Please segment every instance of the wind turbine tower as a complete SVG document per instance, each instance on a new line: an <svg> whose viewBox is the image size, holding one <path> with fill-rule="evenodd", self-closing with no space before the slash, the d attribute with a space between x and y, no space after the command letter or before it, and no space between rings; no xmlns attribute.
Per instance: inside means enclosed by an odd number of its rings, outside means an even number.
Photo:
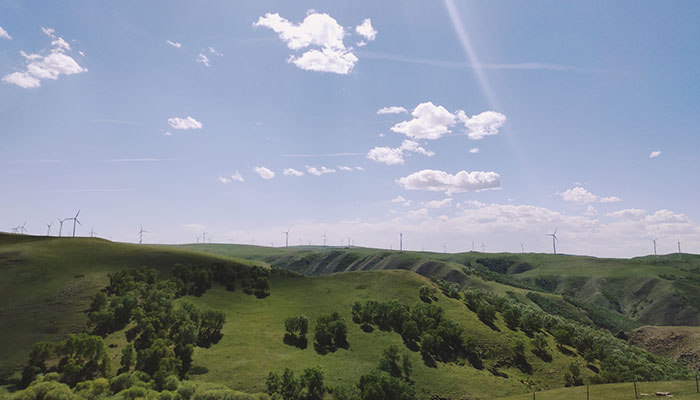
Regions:
<svg viewBox="0 0 700 400"><path fill-rule="evenodd" d="M206 232L203 232L202 237L202 243L204 243L205 245L206 241Z"/></svg>
<svg viewBox="0 0 700 400"><path fill-rule="evenodd" d="M550 234L546 234L546 236L550 236L552 237L553 245L553 254L557 254L556 251L556 243L558 240L558 239L556 235L558 228L556 228L554 232Z"/></svg>
<svg viewBox="0 0 700 400"><path fill-rule="evenodd" d="M80 210L78 210L78 211L74 217L69 219L69 220L73 220L74 224L73 225L73 232L72 236L75 237L76 223L82 225L78 219L78 216L80 212Z"/></svg>
<svg viewBox="0 0 700 400"><path fill-rule="evenodd" d="M657 246L656 242L658 238L654 238L653 240L652 238L654 252L654 256L657 257Z"/></svg>
<svg viewBox="0 0 700 400"><path fill-rule="evenodd" d="M89 232L91 238L94 238L95 234L94 230L94 226L92 227L91 228L90 234Z"/></svg>
<svg viewBox="0 0 700 400"><path fill-rule="evenodd" d="M323 246L326 247L327 243L327 236L325 231L322 237L323 239Z"/></svg>
<svg viewBox="0 0 700 400"><path fill-rule="evenodd" d="M524 245L521 241L521 253L524 253Z"/></svg>
<svg viewBox="0 0 700 400"><path fill-rule="evenodd" d="M678 245L678 251L679 259L682 259L681 248L681 244L679 238L677 243Z"/></svg>
<svg viewBox="0 0 700 400"><path fill-rule="evenodd" d="M58 237L61 237L62 235L62 229L63 223L67 220L68 220L67 218L61 219L62 218L58 218L58 220L60 224L59 233Z"/></svg>
<svg viewBox="0 0 700 400"><path fill-rule="evenodd" d="M286 231L281 232L284 234L285 234L285 247L288 247L289 232L291 228L291 227Z"/></svg>
<svg viewBox="0 0 700 400"><path fill-rule="evenodd" d="M403 232L400 232L400 251L403 251Z"/></svg>
<svg viewBox="0 0 700 400"><path fill-rule="evenodd" d="M18 230L20 234L24 234L26 231L25 227L26 223L26 221L24 221L24 223L22 225L18 226Z"/></svg>
<svg viewBox="0 0 700 400"><path fill-rule="evenodd" d="M144 230L142 225L140 225L140 229L138 235L139 233L139 244L142 244L143 234L148 232Z"/></svg>
<svg viewBox="0 0 700 400"><path fill-rule="evenodd" d="M51 227L53 223L53 221L50 223L46 224L47 226L47 236L50 236L50 233Z"/></svg>

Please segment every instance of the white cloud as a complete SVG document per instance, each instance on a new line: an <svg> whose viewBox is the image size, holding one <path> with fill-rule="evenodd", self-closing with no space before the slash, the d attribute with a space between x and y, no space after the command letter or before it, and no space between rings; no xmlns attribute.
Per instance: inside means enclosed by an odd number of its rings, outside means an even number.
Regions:
<svg viewBox="0 0 700 400"><path fill-rule="evenodd" d="M7 40L12 40L12 38L7 31L0 26L0 38L9 39Z"/></svg>
<svg viewBox="0 0 700 400"><path fill-rule="evenodd" d="M23 88L33 88L40 87L40 80L26 73L22 72L15 72L4 76L2 79L4 82L14 84Z"/></svg>
<svg viewBox="0 0 700 400"><path fill-rule="evenodd" d="M166 131L164 134L164 136L172 136L172 133L170 131Z"/></svg>
<svg viewBox="0 0 700 400"><path fill-rule="evenodd" d="M418 105L412 112L413 119L395 124L391 129L394 132L404 134L412 138L423 139L439 139L443 135L451 132L450 128L455 124L457 117L441 106L436 106L431 102L426 102Z"/></svg>
<svg viewBox="0 0 700 400"><path fill-rule="evenodd" d="M411 218L423 218L428 217L429 214L427 208L423 208L416 210L412 210L408 212L408 217Z"/></svg>
<svg viewBox="0 0 700 400"><path fill-rule="evenodd" d="M367 42L366 42L362 40L361 40L357 42L356 41L356 46L360 47L364 47L363 46L367 45Z"/></svg>
<svg viewBox="0 0 700 400"><path fill-rule="evenodd" d="M218 180L222 183L226 184L231 183L231 179L224 177L219 177Z"/></svg>
<svg viewBox="0 0 700 400"><path fill-rule="evenodd" d="M340 165L342 166L337 166L338 169L342 171L352 171L355 170L351 167L347 166L344 166Z"/></svg>
<svg viewBox="0 0 700 400"><path fill-rule="evenodd" d="M360 166L356 166L355 169L360 171L364 171L364 168Z"/></svg>
<svg viewBox="0 0 700 400"><path fill-rule="evenodd" d="M623 201L618 197L614 196L610 196L608 197L603 197L599 199L600 203L614 203Z"/></svg>
<svg viewBox="0 0 700 400"><path fill-rule="evenodd" d="M231 180L243 183L244 181L244 179L241 174L237 171L235 173L231 175Z"/></svg>
<svg viewBox="0 0 700 400"><path fill-rule="evenodd" d="M660 156L661 152L662 151L652 151L649 156L649 158L655 158L659 156Z"/></svg>
<svg viewBox="0 0 700 400"><path fill-rule="evenodd" d="M393 203L400 203L404 206L409 206L411 203L411 201L404 198L400 195L398 195L398 196L390 201Z"/></svg>
<svg viewBox="0 0 700 400"><path fill-rule="evenodd" d="M188 117L184 118L177 117L169 118L168 123L172 128L180 130L202 129L203 125L200 121L198 121L189 115Z"/></svg>
<svg viewBox="0 0 700 400"><path fill-rule="evenodd" d="M473 116L464 122L469 139L476 140L482 139L486 136L498 134L500 129L506 121L506 115L493 111L486 111Z"/></svg>
<svg viewBox="0 0 700 400"><path fill-rule="evenodd" d="M303 176L304 174L303 172L292 168L286 168L288 169L284 169L283 174L286 176Z"/></svg>
<svg viewBox="0 0 700 400"><path fill-rule="evenodd" d="M275 174L273 171L265 167L259 166L258 167L254 167L254 171L263 179L270 179L274 178Z"/></svg>
<svg viewBox="0 0 700 400"><path fill-rule="evenodd" d="M174 42L170 40L166 40L166 43L173 47L177 48L181 48L182 44L178 42Z"/></svg>
<svg viewBox="0 0 700 400"><path fill-rule="evenodd" d="M476 154L480 152L480 149L478 148L471 148L469 151L469 153L474 154Z"/></svg>
<svg viewBox="0 0 700 400"><path fill-rule="evenodd" d="M356 26L355 29L356 33L360 35L366 39L366 41L371 41L375 40L377 32L372 25L370 18L366 18L361 24Z"/></svg>
<svg viewBox="0 0 700 400"><path fill-rule="evenodd" d="M622 201L619 197L614 196L604 197L600 197L592 193L584 188L580 186L576 186L576 187L569 189L562 193L556 193L561 196L563 200L578 203L592 203L596 202L605 203L613 203Z"/></svg>
<svg viewBox="0 0 700 400"><path fill-rule="evenodd" d="M209 53L213 55L219 56L223 56L223 54L216 49L211 46L209 46L208 49Z"/></svg>
<svg viewBox="0 0 700 400"><path fill-rule="evenodd" d="M322 176L320 175L334 173L337 171L334 169L328 168L324 166L322 166L319 168L313 167L306 165L307 172L317 176Z"/></svg>
<svg viewBox="0 0 700 400"><path fill-rule="evenodd" d="M388 114L392 114L407 113L407 111L404 107L398 106L388 106L380 109L375 113L379 115Z"/></svg>
<svg viewBox="0 0 700 400"><path fill-rule="evenodd" d="M424 203L425 207L430 208L437 208L450 207L452 204L452 198L446 198L442 200L435 200L429 201Z"/></svg>
<svg viewBox="0 0 700 400"><path fill-rule="evenodd" d="M412 190L443 191L449 195L453 193L477 191L500 188L500 175L494 172L472 171L474 172L460 171L453 175L441 170L435 170L425 169L401 178L396 181L403 189Z"/></svg>
<svg viewBox="0 0 700 400"><path fill-rule="evenodd" d="M41 27L42 32L46 35L51 38L53 38L55 37L54 32L55 34L55 30L52 28Z"/></svg>
<svg viewBox="0 0 700 400"><path fill-rule="evenodd" d="M385 146L372 148L368 153L367 158L377 162L381 162L389 165L404 164L404 155L408 152L416 152L430 157L434 155L435 153L420 146L418 142L410 140L404 140L399 148L392 148Z"/></svg>
<svg viewBox="0 0 700 400"><path fill-rule="evenodd" d="M15 72L5 75L2 79L4 82L14 84L23 88L33 88L40 87L42 79L47 79L56 80L61 75L70 75L82 73L88 70L80 66L73 58L65 53L70 50L70 46L62 37L56 37L53 29L42 27L42 31L52 39L51 45L54 46L50 51L48 55L44 56L37 54L28 54L21 50L20 53L27 61L26 71L21 71Z"/></svg>
<svg viewBox="0 0 700 400"><path fill-rule="evenodd" d="M210 65L210 62L208 57L202 53L199 53L199 54L196 61L199 63L201 63L207 67L211 66Z"/></svg>
<svg viewBox="0 0 700 400"><path fill-rule="evenodd" d="M646 211L641 209L624 209L605 214L610 217L617 218L625 219L638 220L642 219L646 215Z"/></svg>
<svg viewBox="0 0 700 400"><path fill-rule="evenodd" d="M593 216L598 215L598 211L592 205L588 205L587 209L586 210L585 215L589 216Z"/></svg>
<svg viewBox="0 0 700 400"><path fill-rule="evenodd" d="M285 42L290 49L297 50L314 47L304 52L299 56L292 54L287 61L305 70L343 74L350 73L358 59L350 48L346 48L343 40L346 33L343 27L333 18L328 14L320 13L310 10L304 20L298 24L293 23L277 14L268 13L253 24L256 28L260 26L269 28L278 34L279 38Z"/></svg>

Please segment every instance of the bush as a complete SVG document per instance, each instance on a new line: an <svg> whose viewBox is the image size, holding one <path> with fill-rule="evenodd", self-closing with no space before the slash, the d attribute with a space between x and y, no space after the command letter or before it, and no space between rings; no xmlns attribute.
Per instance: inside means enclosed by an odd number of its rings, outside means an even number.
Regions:
<svg viewBox="0 0 700 400"><path fill-rule="evenodd" d="M340 348L348 349L349 345L347 341L347 327L343 318L336 312L328 315L322 315L318 317L315 332L315 341L314 346L317 352L321 354L325 354L328 352L333 352Z"/></svg>

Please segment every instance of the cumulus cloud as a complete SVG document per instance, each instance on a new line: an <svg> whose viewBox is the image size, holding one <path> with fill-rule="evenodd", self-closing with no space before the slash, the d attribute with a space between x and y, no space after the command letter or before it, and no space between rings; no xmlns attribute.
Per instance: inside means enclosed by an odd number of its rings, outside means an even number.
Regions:
<svg viewBox="0 0 700 400"><path fill-rule="evenodd" d="M660 156L661 152L662 151L652 151L649 156L649 158L655 158L659 156Z"/></svg>
<svg viewBox="0 0 700 400"><path fill-rule="evenodd" d="M306 165L307 172L317 176L322 176L320 175L334 173L337 171L335 169L329 168L322 166L319 168Z"/></svg>
<svg viewBox="0 0 700 400"><path fill-rule="evenodd" d="M210 66L210 62L208 57L202 53L200 52L198 56L196 61L208 67Z"/></svg>
<svg viewBox="0 0 700 400"><path fill-rule="evenodd" d="M408 217L411 218L423 218L428 217L429 213L427 208L420 208L422 209L412 210L408 212Z"/></svg>
<svg viewBox="0 0 700 400"><path fill-rule="evenodd" d="M500 188L500 175L494 172L472 171L474 172L460 171L453 175L445 171L425 169L401 178L397 180L398 184L405 189L410 190L443 191L449 195L453 193L488 190Z"/></svg>
<svg viewBox="0 0 700 400"><path fill-rule="evenodd" d="M180 130L202 129L203 125L200 121L198 121L189 115L188 117L184 118L177 117L169 118L168 123L172 128Z"/></svg>
<svg viewBox="0 0 700 400"><path fill-rule="evenodd" d="M288 168L283 170L283 175L288 176L303 176L304 174L303 172L292 168Z"/></svg>
<svg viewBox="0 0 700 400"><path fill-rule="evenodd" d="M446 198L442 200L435 200L429 201L424 203L425 207L430 208L439 208L450 207L452 204L452 198Z"/></svg>
<svg viewBox="0 0 700 400"><path fill-rule="evenodd" d="M429 157L433 156L435 153L420 146L418 142L410 140L404 140L399 148L393 148L385 146L372 148L368 153L367 158L377 162L381 162L389 165L404 164L404 156L406 153L413 152L425 155Z"/></svg>
<svg viewBox="0 0 700 400"><path fill-rule="evenodd" d="M469 153L474 154L476 154L480 152L480 149L478 148L471 148L469 151Z"/></svg>
<svg viewBox="0 0 700 400"><path fill-rule="evenodd" d="M442 106L436 106L431 102L426 102L418 105L411 114L414 118L412 120L399 122L390 129L395 132L404 134L412 138L423 139L439 139L443 135L451 132L450 127L454 125L457 117Z"/></svg>
<svg viewBox="0 0 700 400"><path fill-rule="evenodd" d="M592 205L588 205L587 209L586 210L585 215L589 216L593 216L598 215L598 211Z"/></svg>
<svg viewBox="0 0 700 400"><path fill-rule="evenodd" d="M464 123L469 139L476 140L480 140L487 136L499 134L499 129L506 123L506 115L493 111L486 111L468 118Z"/></svg>
<svg viewBox="0 0 700 400"><path fill-rule="evenodd" d="M273 171L265 167L261 166L256 166L258 167L254 167L254 171L263 179L267 179L266 180L274 178L275 174Z"/></svg>
<svg viewBox="0 0 700 400"><path fill-rule="evenodd" d="M355 170L353 168L348 166L344 166L340 165L341 166L337 166L338 169L342 171L351 171Z"/></svg>
<svg viewBox="0 0 700 400"><path fill-rule="evenodd" d="M592 203L596 202L603 203L611 203L620 202L621 200L618 196L600 197L595 195L581 186L576 186L576 187L569 189L564 192L556 194L561 196L563 200L571 202L580 203Z"/></svg>
<svg viewBox="0 0 700 400"><path fill-rule="evenodd" d="M623 209L617 211L611 212L606 214L607 216L615 218L627 219L638 220L642 219L646 215L646 211L641 209Z"/></svg>
<svg viewBox="0 0 700 400"><path fill-rule="evenodd" d="M298 67L305 70L343 74L349 74L358 60L351 48L346 47L343 40L346 35L345 29L330 15L310 10L303 21L296 24L282 17L277 13L268 13L258 19L252 26L269 28L276 32L281 40L285 42L289 49L297 51L306 49L301 55L291 54L287 61L294 64Z"/></svg>
<svg viewBox="0 0 700 400"><path fill-rule="evenodd" d="M407 111L404 107L398 106L388 106L380 109L376 112L378 115L391 114L395 114L406 113Z"/></svg>
<svg viewBox="0 0 700 400"><path fill-rule="evenodd" d="M367 18L359 25L355 26L355 32L361 36L367 41L372 41L376 39L377 32L371 24L371 19Z"/></svg>
<svg viewBox="0 0 700 400"><path fill-rule="evenodd" d="M8 40L12 40L12 38L7 31L0 26L0 38L3 38Z"/></svg>
<svg viewBox="0 0 700 400"><path fill-rule="evenodd" d="M28 54L20 50L20 54L25 58L27 63L25 71L17 71L6 75L1 79L6 83L14 84L23 88L36 88L41 86L41 80L47 79L56 80L61 75L70 75L82 73L88 70L82 67L70 56L65 52L70 51L70 45L61 37L56 36L53 29L42 27L42 31L52 39L51 44L53 46L48 55L34 54Z"/></svg>
<svg viewBox="0 0 700 400"><path fill-rule="evenodd" d="M231 183L231 179L224 177L219 177L218 180L222 183L226 184Z"/></svg>
<svg viewBox="0 0 700 400"><path fill-rule="evenodd" d="M209 53L213 55L221 57L223 54L213 47L211 46L209 46L208 49Z"/></svg>
<svg viewBox="0 0 700 400"><path fill-rule="evenodd" d="M181 48L182 44L178 42L174 42L170 40L166 40L166 43L173 47L177 48Z"/></svg>

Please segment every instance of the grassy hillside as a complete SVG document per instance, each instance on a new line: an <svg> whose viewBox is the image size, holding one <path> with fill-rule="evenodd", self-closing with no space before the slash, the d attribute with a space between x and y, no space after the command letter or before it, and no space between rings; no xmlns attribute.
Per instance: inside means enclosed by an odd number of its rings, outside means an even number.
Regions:
<svg viewBox="0 0 700 400"><path fill-rule="evenodd" d="M210 263L216 261L248 264L252 262L172 248L113 243L102 239L41 237L0 233L0 339L0 378L8 375L26 361L27 355L34 343L41 340L60 340L70 332L76 332L83 329L87 319L84 313L90 297L107 284L107 273L129 267L152 267L167 275L175 263Z"/></svg>
<svg viewBox="0 0 700 400"><path fill-rule="evenodd" d="M655 392L670 392L676 400L697 399L700 395L697 391L695 381L673 381L669 382L641 382L637 383L638 398L657 398ZM617 384L591 385L588 389L589 395L591 400L627 400L635 398L634 383L621 383ZM587 393L587 388L584 386L564 388L550 390L536 393L535 400L557 400L586 399ZM533 393L498 398L501 400L529 400L533 399Z"/></svg>
<svg viewBox="0 0 700 400"><path fill-rule="evenodd" d="M425 276L464 283L470 274L505 283L520 285L570 297L606 308L643 324L658 325L700 325L700 255L684 254L679 261L677 253L656 257L649 256L630 259L617 259L528 253L524 254L501 254L472 252L452 254L421 252L403 252L360 248L306 247L274 248L256 246L213 244L193 244L180 247L211 253L265 261L289 269L311 275L317 275L343 271L387 269L408 269Z"/></svg>
<svg viewBox="0 0 700 400"><path fill-rule="evenodd" d="M400 334L376 330L370 333L363 332L359 325L352 323L351 309L353 302L371 300L385 301L396 300L412 305L419 301L419 288L430 282L408 271L377 271L348 273L306 278L276 278L271 281L271 297L259 300L239 292L227 292L220 288L210 290L203 297L186 299L197 304L224 310L228 321L224 328L222 341L209 349L196 349L195 364L206 366L210 372L197 378L214 382L226 382L234 389L251 392L264 391L264 381L269 371L280 371L289 365L297 371L317 365L324 369L328 383L333 386L343 383L355 384L361 375L374 368L383 350L393 343L405 350ZM439 294L437 304L445 310L447 316L455 320L482 346L508 348L516 339L528 343L528 362L532 363L533 374L524 373L516 368L506 368L502 370L509 378L495 376L485 368L480 370L467 365L445 364L439 363L436 369L426 366L418 352L409 352L414 368L414 379L423 399L435 395L459 399L467 395L480 398L527 391L529 386L543 388L564 386L563 371L570 361L583 358L554 351L552 362L544 362L530 352L529 339L521 332L514 332L505 327L501 320L496 321L495 330L485 325L461 302ZM283 344L284 321L288 316L303 314L309 317L312 333L317 315L338 311L348 322L348 335L349 349L323 355L316 353L312 347L303 350ZM550 345L554 348L553 339L549 337ZM589 377L592 371L584 371Z"/></svg>

